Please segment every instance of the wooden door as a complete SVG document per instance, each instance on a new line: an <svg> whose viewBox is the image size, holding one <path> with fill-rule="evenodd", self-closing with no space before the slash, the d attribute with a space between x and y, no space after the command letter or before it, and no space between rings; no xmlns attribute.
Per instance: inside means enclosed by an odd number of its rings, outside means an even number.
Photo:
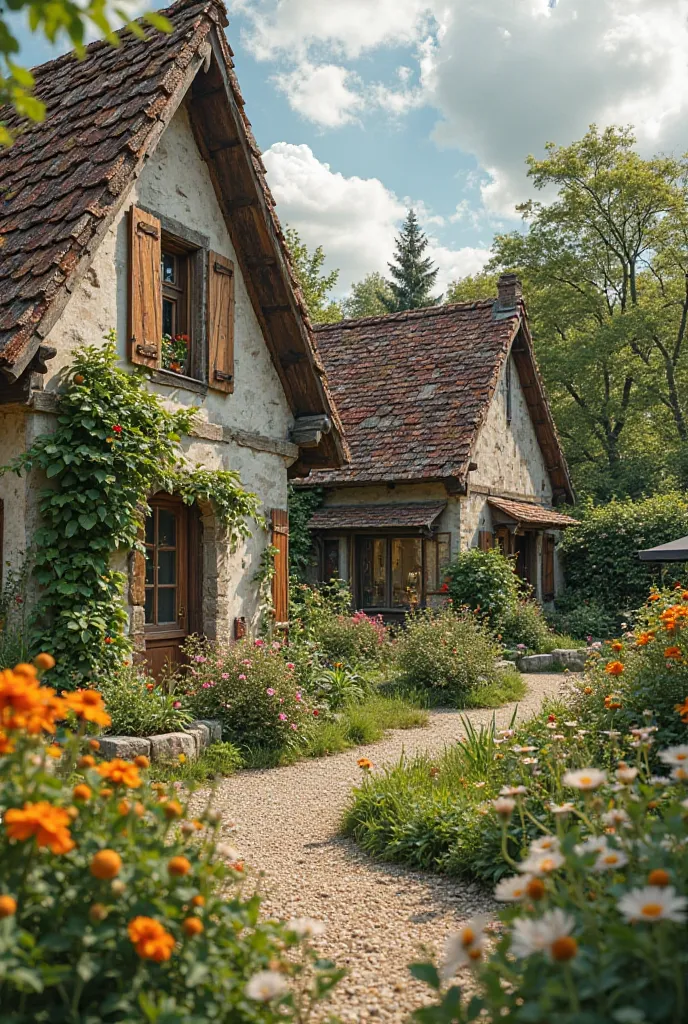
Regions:
<svg viewBox="0 0 688 1024"><path fill-rule="evenodd" d="M146 661L152 673L157 677L166 665L175 666L182 661L181 647L188 634L189 611L188 604L189 589L188 552L188 508L179 499L169 495L159 495L150 501L151 515L147 517L145 527L146 567L145 614Z"/></svg>

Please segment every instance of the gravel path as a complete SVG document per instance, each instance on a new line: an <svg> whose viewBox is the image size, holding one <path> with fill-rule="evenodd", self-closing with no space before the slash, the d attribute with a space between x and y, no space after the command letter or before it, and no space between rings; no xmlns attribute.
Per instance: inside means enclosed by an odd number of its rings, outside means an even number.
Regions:
<svg viewBox="0 0 688 1024"><path fill-rule="evenodd" d="M438 752L461 735L459 711L432 711L429 728L391 732L378 744L282 768L244 772L221 781L213 804L223 812L228 838L258 875L266 914L284 919L308 915L327 922L327 935L317 943L324 953L349 971L326 1006L344 1021L378 1020L397 1023L407 1020L410 1011L421 1003L425 990L411 979L407 967L425 946L435 953L458 923L491 907L490 895L474 885L372 861L349 840L338 834L341 816L353 786L360 780L357 758L368 756L378 767L425 750ZM520 703L519 720L530 716L546 696L555 695L565 675L525 675L529 693ZM490 722L493 711L474 709L466 713L474 724ZM515 705L496 710L498 728L507 726Z"/></svg>

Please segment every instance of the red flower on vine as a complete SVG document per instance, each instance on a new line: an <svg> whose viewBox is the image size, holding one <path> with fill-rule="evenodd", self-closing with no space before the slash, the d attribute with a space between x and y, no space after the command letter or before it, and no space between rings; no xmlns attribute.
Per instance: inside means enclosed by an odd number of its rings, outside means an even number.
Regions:
<svg viewBox="0 0 688 1024"><path fill-rule="evenodd" d="M113 643L113 641L112 637L108 636L107 635L104 639L104 643L109 645Z"/></svg>
<svg viewBox="0 0 688 1024"><path fill-rule="evenodd" d="M119 435L122 431L122 426L118 424L115 424L112 428L113 432Z"/></svg>

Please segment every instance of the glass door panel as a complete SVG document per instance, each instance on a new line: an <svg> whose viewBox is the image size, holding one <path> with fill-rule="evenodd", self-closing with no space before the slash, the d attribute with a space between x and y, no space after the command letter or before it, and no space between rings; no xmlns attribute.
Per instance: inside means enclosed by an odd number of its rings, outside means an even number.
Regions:
<svg viewBox="0 0 688 1024"><path fill-rule="evenodd" d="M359 560L361 576L361 606L367 608L383 608L387 606L387 566L386 551L387 543L385 538L359 538Z"/></svg>
<svg viewBox="0 0 688 1024"><path fill-rule="evenodd" d="M391 549L392 608L413 608L417 606L421 597L422 579L422 542L420 538L401 538L392 540Z"/></svg>
<svg viewBox="0 0 688 1024"><path fill-rule="evenodd" d="M180 556L178 545L180 511L161 507L154 507L146 522L145 538L146 558L146 575L145 623L149 626L165 626L176 628L180 616L178 596Z"/></svg>

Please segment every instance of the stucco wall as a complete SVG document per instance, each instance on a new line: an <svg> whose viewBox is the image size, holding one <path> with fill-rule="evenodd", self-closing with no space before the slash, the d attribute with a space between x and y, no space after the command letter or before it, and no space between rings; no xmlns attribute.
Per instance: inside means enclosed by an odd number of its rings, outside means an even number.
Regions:
<svg viewBox="0 0 688 1024"><path fill-rule="evenodd" d="M235 391L231 394L209 392L206 397L180 388L154 387L171 405L197 406L201 419L279 440L286 440L293 418L248 295L235 252L207 170L194 141L185 107L177 112L95 256L91 268L70 299L66 310L44 342L58 348L44 381L47 392L59 387L61 373L68 364L75 346L100 343L108 330L116 328L121 361L126 365L128 282L128 211L133 203L162 214L208 237L210 248L235 261ZM229 468L239 472L243 486L257 493L266 511L287 506L287 462L284 457L229 443L187 439L185 446L190 462L210 469ZM217 567L223 594L220 621L203 623L209 633L230 631L234 616L243 615L254 622L257 609L257 586L254 580L261 553L270 538L257 526L253 536L232 555L227 550ZM37 520L40 483L0 477L0 497L5 498L5 557L18 565ZM6 463L38 434L54 428L54 418L25 411L0 413L0 465ZM204 598L204 608L213 604Z"/></svg>

